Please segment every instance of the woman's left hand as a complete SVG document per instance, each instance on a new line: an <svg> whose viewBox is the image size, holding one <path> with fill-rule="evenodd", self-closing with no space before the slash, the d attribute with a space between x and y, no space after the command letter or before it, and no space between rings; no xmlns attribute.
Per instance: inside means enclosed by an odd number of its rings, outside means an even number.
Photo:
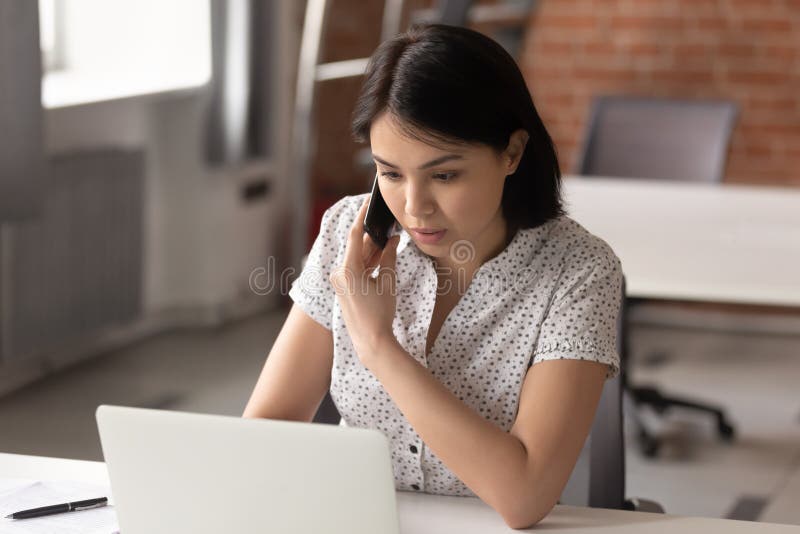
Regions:
<svg viewBox="0 0 800 534"><path fill-rule="evenodd" d="M400 236L392 236L382 251L365 231L363 223L369 200L369 195L362 205L350 229L344 255L344 264L332 270L329 281L333 286L343 314L343 318L357 354L363 363L368 367L370 358L376 354L383 343L395 340L392 325L396 309L396 250ZM378 276L374 278L370 274L380 265Z"/></svg>

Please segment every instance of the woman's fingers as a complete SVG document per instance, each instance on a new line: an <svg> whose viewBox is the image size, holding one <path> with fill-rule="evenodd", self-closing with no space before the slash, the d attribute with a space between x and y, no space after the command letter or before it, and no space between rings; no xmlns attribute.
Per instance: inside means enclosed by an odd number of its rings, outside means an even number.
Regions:
<svg viewBox="0 0 800 534"><path fill-rule="evenodd" d="M371 271L380 261L382 251L374 242L370 236L365 232L362 239L362 255L365 267L367 269Z"/></svg>
<svg viewBox="0 0 800 534"><path fill-rule="evenodd" d="M385 247L380 253L379 260L381 268L392 269L396 268L396 260L397 248L399 243L400 237L396 235L389 238Z"/></svg>
<svg viewBox="0 0 800 534"><path fill-rule="evenodd" d="M345 250L345 266L352 268L362 269L365 261L364 254L364 245L363 236L365 235L363 223L369 200L369 194L362 204L350 228L348 239Z"/></svg>

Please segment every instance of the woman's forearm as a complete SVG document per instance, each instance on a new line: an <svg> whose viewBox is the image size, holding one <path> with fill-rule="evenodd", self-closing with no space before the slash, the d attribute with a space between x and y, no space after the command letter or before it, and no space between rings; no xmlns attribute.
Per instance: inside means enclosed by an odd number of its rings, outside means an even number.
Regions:
<svg viewBox="0 0 800 534"><path fill-rule="evenodd" d="M521 441L484 418L456 397L427 370L405 351L393 337L378 345L363 361L380 382L414 429L431 449L474 493L500 513L510 526L526 527L540 519L550 511L551 505L535 498L536 486L533 475L535 471L529 463L530 457Z"/></svg>

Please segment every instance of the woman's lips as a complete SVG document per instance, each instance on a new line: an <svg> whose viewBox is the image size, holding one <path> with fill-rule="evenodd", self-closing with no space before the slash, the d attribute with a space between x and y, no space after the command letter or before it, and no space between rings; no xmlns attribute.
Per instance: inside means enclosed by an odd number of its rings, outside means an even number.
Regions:
<svg viewBox="0 0 800 534"><path fill-rule="evenodd" d="M445 234L447 230L445 229L441 230L431 233L422 232L415 229L411 229L411 233L416 240L424 244L434 244L441 240Z"/></svg>

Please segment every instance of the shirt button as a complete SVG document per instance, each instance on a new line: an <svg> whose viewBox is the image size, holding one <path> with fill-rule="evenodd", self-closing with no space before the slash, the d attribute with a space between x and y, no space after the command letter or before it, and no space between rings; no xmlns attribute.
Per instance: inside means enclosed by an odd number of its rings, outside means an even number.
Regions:
<svg viewBox="0 0 800 534"><path fill-rule="evenodd" d="M418 491L420 488L417 484L413 484L411 485L412 489L413 489Z"/></svg>
<svg viewBox="0 0 800 534"><path fill-rule="evenodd" d="M410 447L410 451L415 454L419 451L415 445L411 445Z"/></svg>

